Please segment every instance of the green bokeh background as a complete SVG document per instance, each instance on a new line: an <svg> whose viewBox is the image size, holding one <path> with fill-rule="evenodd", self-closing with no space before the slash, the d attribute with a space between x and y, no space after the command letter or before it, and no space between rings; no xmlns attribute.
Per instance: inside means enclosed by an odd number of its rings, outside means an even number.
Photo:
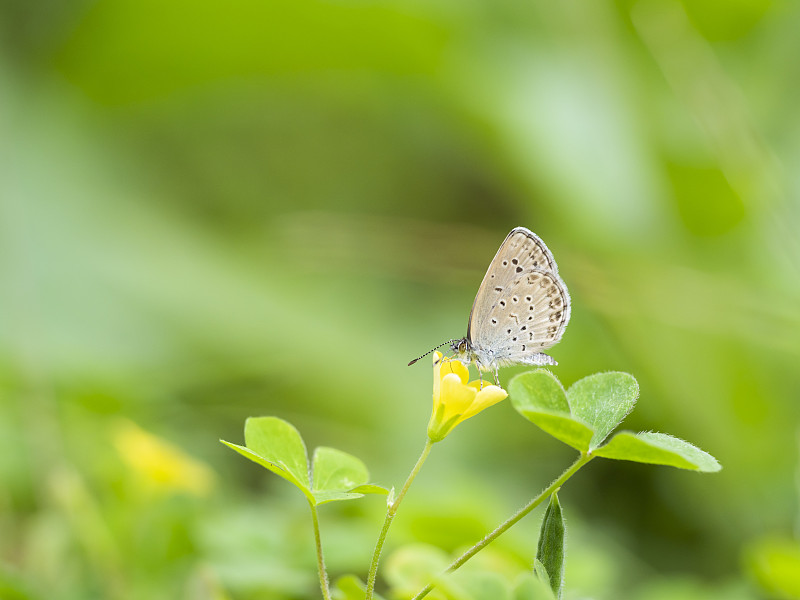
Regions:
<svg viewBox="0 0 800 600"><path fill-rule="evenodd" d="M217 443L218 437L241 443L245 417L274 414L295 424L310 446L331 445L364 458L376 483L399 486L422 447L430 406L431 372L425 363L406 368L407 361L443 340L463 336L473 295L496 248L512 226L527 225L549 243L573 297L572 322L553 352L565 385L600 369L629 371L640 381L641 398L626 427L667 432L692 441L718 458L725 469L715 475L597 460L560 492L568 530L567 598L619 599L797 597L798 451L800 367L800 4L776 1L302 0L93 0L6 0L0 4L0 597L37 599L318 598L312 539L304 500L289 486ZM534 495L572 460L572 451L538 431L504 403L465 423L434 451L394 524L388 551L423 542L454 552L472 543ZM145 488L114 440L124 418L207 466L215 479L206 494ZM370 497L321 510L330 572L364 575L383 512L380 498ZM488 560L500 573L526 567L535 552L540 511L499 542Z"/></svg>

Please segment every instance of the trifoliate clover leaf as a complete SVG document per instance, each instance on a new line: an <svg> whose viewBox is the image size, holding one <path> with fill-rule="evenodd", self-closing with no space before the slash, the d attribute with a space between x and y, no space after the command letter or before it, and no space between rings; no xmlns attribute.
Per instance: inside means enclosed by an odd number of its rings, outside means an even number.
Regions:
<svg viewBox="0 0 800 600"><path fill-rule="evenodd" d="M245 446L222 441L227 446L285 479L300 489L311 504L318 505L333 501L359 498L365 494L387 494L387 489L369 483L369 472L361 460L349 454L333 448L320 447L315 450L312 469L310 473L306 448L298 431L290 423L275 417L248 418L245 425Z"/></svg>

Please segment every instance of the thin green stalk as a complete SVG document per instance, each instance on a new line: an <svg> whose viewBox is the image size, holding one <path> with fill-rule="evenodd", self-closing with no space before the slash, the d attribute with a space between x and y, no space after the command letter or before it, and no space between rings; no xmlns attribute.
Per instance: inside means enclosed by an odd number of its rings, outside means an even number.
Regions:
<svg viewBox="0 0 800 600"><path fill-rule="evenodd" d="M464 553L447 568L442 575L451 573L459 568L473 556L519 521L557 490L573 475L583 466L593 459L593 456L582 453L576 461L568 468L542 492L516 513ZM437 583L432 581L411 600L420 600L430 593Z"/></svg>
<svg viewBox="0 0 800 600"><path fill-rule="evenodd" d="M385 519L377 541L369 571L366 595L366 600L372 600L373 596L378 566L382 550L388 531L400 504L407 492L411 484L417 475L426 459L432 447L433 443L429 437L420 456L399 493L392 504L388 505Z"/></svg>
<svg viewBox="0 0 800 600"><path fill-rule="evenodd" d="M324 600L331 600L328 577L324 560L322 548L317 507L309 500L309 505L311 510L316 547L320 585Z"/></svg>

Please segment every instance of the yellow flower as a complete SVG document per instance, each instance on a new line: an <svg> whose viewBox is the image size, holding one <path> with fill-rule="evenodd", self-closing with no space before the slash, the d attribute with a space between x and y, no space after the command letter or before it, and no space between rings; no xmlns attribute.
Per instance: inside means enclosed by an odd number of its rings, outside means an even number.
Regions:
<svg viewBox="0 0 800 600"><path fill-rule="evenodd" d="M174 445L145 431L132 422L125 420L120 420L113 429L113 441L121 457L133 473L139 485L146 491L160 493L183 492L200 496L208 494L213 486L215 477L210 468L203 463L193 458Z"/></svg>
<svg viewBox="0 0 800 600"><path fill-rule="evenodd" d="M506 398L508 393L500 387L479 381L468 382L469 374L467 367L458 360L443 359L441 353L435 352L433 361L434 377L432 414L428 427L428 436L432 442L438 442L445 438L458 424Z"/></svg>

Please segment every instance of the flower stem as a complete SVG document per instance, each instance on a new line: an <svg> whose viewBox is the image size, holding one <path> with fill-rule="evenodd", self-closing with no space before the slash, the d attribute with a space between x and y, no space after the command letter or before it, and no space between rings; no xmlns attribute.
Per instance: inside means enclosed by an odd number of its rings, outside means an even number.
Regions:
<svg viewBox="0 0 800 600"><path fill-rule="evenodd" d="M317 508L316 505L309 500L309 505L311 510L316 547L320 587L324 600L331 600L328 578L325 565L322 548Z"/></svg>
<svg viewBox="0 0 800 600"><path fill-rule="evenodd" d="M366 600L372 600L374 592L377 570L383 546L391 524L400 504L407 492L411 484L417 475L426 459L432 447L433 443L429 437L420 456L399 493L393 502L387 506L387 510L384 522L377 541L369 571L366 595Z"/></svg>
<svg viewBox="0 0 800 600"><path fill-rule="evenodd" d="M569 478L583 466L595 457L582 452L578 459L543 491L520 510L459 557L444 571L443 575L451 573L459 568L473 556L515 524L561 487ZM420 600L435 588L436 582L431 582L416 595L411 600Z"/></svg>

